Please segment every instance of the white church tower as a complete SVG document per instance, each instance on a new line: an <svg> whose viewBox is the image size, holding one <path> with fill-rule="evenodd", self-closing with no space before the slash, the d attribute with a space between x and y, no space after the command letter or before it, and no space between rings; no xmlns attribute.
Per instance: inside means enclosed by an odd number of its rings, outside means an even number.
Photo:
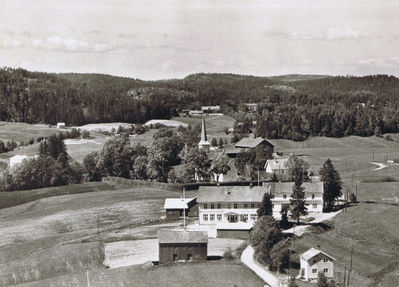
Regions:
<svg viewBox="0 0 399 287"><path fill-rule="evenodd" d="M201 138L200 142L198 144L199 149L203 149L204 148L208 150L211 144L208 142L207 137L206 131L205 120L203 116L202 119L202 123Z"/></svg>

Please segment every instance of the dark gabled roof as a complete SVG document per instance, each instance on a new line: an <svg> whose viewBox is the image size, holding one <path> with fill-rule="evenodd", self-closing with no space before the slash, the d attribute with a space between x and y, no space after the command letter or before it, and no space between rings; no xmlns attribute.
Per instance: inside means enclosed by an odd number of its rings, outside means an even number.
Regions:
<svg viewBox="0 0 399 287"><path fill-rule="evenodd" d="M264 194L270 188L259 186L261 187L239 186L200 186L199 188L197 202L261 202Z"/></svg>
<svg viewBox="0 0 399 287"><path fill-rule="evenodd" d="M238 148L254 148L258 146L260 144L264 142L268 144L269 145L274 147L274 145L265 139L260 137L256 137L258 138L243 138L235 144L235 147Z"/></svg>
<svg viewBox="0 0 399 287"><path fill-rule="evenodd" d="M159 242L160 244L165 243L208 243L208 233L205 231L198 231L176 230L160 230L158 233Z"/></svg>

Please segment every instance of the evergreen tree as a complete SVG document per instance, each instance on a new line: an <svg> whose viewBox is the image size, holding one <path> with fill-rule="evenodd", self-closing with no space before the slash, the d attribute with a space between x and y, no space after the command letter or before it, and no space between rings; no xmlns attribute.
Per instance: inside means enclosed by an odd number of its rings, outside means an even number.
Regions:
<svg viewBox="0 0 399 287"><path fill-rule="evenodd" d="M285 227L288 225L288 212L290 207L289 204L282 204L280 214L281 215L280 226L284 228Z"/></svg>
<svg viewBox="0 0 399 287"><path fill-rule="evenodd" d="M335 200L342 195L342 182L339 173L335 169L330 159L327 159L324 163L322 167L319 172L323 183L324 189L323 197L324 205L324 211L331 211L334 205Z"/></svg>
<svg viewBox="0 0 399 287"><path fill-rule="evenodd" d="M266 215L273 215L273 205L271 201L271 197L269 193L265 193L262 200L261 206L257 209L257 213L258 217Z"/></svg>
<svg viewBox="0 0 399 287"><path fill-rule="evenodd" d="M212 138L211 143L212 146L215 147L217 146L217 139L216 138Z"/></svg>
<svg viewBox="0 0 399 287"><path fill-rule="evenodd" d="M305 200L305 196L304 187L302 187L302 182L297 180L294 184L292 188L293 193L292 193L290 201L290 210L291 216L292 218L297 220L298 224L300 221L300 216L303 215L307 215L307 209Z"/></svg>

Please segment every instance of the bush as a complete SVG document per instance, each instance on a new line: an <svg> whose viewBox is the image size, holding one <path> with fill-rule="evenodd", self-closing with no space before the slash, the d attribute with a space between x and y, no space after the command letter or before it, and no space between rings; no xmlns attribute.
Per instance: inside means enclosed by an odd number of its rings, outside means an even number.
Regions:
<svg viewBox="0 0 399 287"><path fill-rule="evenodd" d="M235 258L231 249L232 248L229 248L224 252L223 257L225 259L231 261L235 259Z"/></svg>
<svg viewBox="0 0 399 287"><path fill-rule="evenodd" d="M243 242L240 246L236 248L235 252L235 256L239 259L240 259L243 252L247 247L248 246L248 242Z"/></svg>

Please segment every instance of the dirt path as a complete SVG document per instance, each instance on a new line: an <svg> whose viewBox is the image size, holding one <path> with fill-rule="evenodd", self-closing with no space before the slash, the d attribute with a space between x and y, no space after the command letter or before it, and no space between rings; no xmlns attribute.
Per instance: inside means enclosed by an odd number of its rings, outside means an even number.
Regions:
<svg viewBox="0 0 399 287"><path fill-rule="evenodd" d="M380 170L387 167L387 165L383 163L371 162L368 163L372 164L377 165L377 168L373 169L375 171Z"/></svg>

